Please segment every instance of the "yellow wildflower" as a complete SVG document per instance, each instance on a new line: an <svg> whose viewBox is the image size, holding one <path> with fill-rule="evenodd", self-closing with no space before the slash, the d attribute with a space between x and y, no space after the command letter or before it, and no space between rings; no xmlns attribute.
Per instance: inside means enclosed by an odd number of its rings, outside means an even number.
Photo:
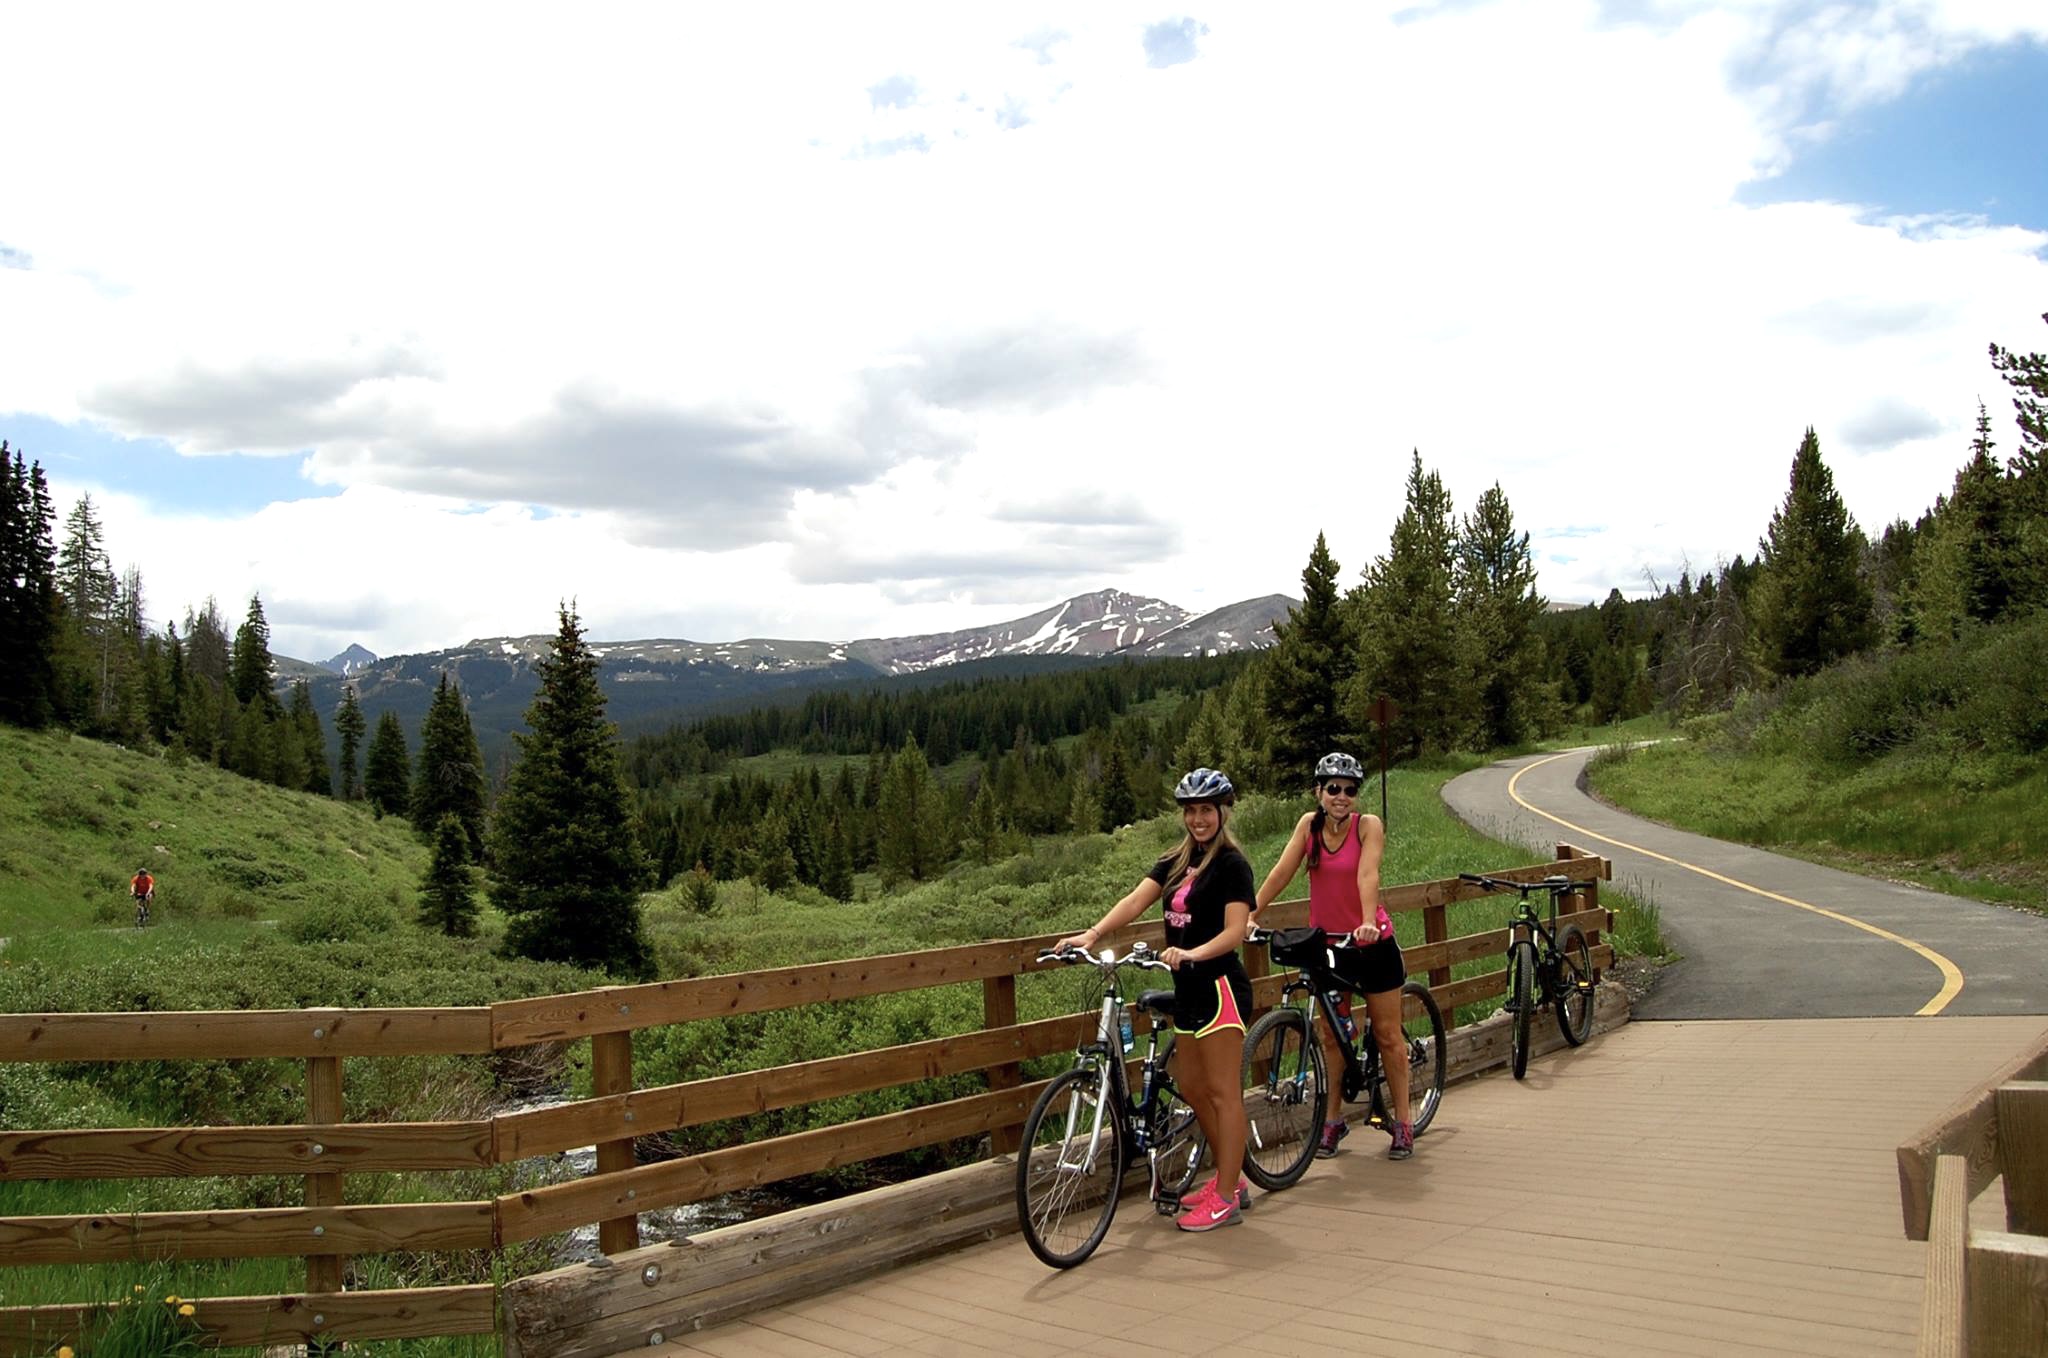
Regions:
<svg viewBox="0 0 2048 1358"><path fill-rule="evenodd" d="M180 1298L174 1295L167 1295L164 1299L166 1304L174 1306L179 1303Z"/></svg>
<svg viewBox="0 0 2048 1358"><path fill-rule="evenodd" d="M74 1358L74 1350L69 1346L60 1346L56 1352L56 1358Z"/></svg>
<svg viewBox="0 0 2048 1358"><path fill-rule="evenodd" d="M190 1317L194 1315L196 1311L196 1307L190 1303L186 1303L178 1306L178 1314L182 1317Z"/></svg>
<svg viewBox="0 0 2048 1358"><path fill-rule="evenodd" d="M144 1285L138 1284L133 1286L133 1290L134 1294L139 1295L145 1291Z"/></svg>

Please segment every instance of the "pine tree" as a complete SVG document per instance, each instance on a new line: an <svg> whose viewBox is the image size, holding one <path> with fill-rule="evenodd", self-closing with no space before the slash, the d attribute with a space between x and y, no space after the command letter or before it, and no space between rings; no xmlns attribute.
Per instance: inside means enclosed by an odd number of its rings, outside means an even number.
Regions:
<svg viewBox="0 0 2048 1358"><path fill-rule="evenodd" d="M117 629L119 585L104 545L104 533L89 494L83 494L66 518L64 539L57 556L57 584L61 599L63 622L56 651L58 676L57 697L59 714L76 725L95 734L111 734L107 720L112 695L107 681Z"/></svg>
<svg viewBox="0 0 2048 1358"><path fill-rule="evenodd" d="M761 887L771 892L781 891L797 877L796 859L791 849L789 823L779 812L770 812L762 819L757 828L752 863L752 876Z"/></svg>
<svg viewBox="0 0 2048 1358"><path fill-rule="evenodd" d="M823 860L818 886L831 899L844 902L852 900L854 892L854 878L848 838L840 818L836 816L831 820L827 833Z"/></svg>
<svg viewBox="0 0 2048 1358"><path fill-rule="evenodd" d="M1458 535L1454 588L1465 681L1476 703L1477 737L1483 746L1495 748L1518 744L1530 733L1533 719L1533 675L1541 670L1541 650L1534 642L1534 626L1543 609L1527 533L1517 534L1507 499L1498 482L1483 494Z"/></svg>
<svg viewBox="0 0 2048 1358"><path fill-rule="evenodd" d="M877 817L877 861L884 878L892 883L906 878L920 882L935 874L950 856L944 837L944 811L942 793L930 776L929 766L914 736L907 737L901 750L890 760L881 784Z"/></svg>
<svg viewBox="0 0 2048 1358"><path fill-rule="evenodd" d="M1792 678L1813 673L1840 658L1869 646L1874 639L1872 593L1860 569L1865 552L1864 538L1835 489L1832 476L1822 459L1816 434L1808 428L1794 456L1788 493L1760 543L1760 572L1750 603L1754 637L1763 664L1774 673Z"/></svg>
<svg viewBox="0 0 2048 1358"><path fill-rule="evenodd" d="M229 678L229 685L236 699L245 709L254 706L260 709L267 719L274 720L283 711L273 685L273 659L269 646L269 630L259 596L252 595L245 621L235 634Z"/></svg>
<svg viewBox="0 0 2048 1358"><path fill-rule="evenodd" d="M520 753L492 819L493 900L510 918L505 944L510 952L529 957L603 966L627 976L646 976L652 971L652 952L645 935L637 899L647 873L636 834L614 727L605 718L605 699L598 682L598 659L584 645L576 613L564 606L553 651L536 665L541 687L525 716L529 731L515 736Z"/></svg>
<svg viewBox="0 0 2048 1358"><path fill-rule="evenodd" d="M293 734L294 760L292 770L280 780L283 786L295 787L324 796L332 796L333 780L327 760L324 732L306 680L294 681L288 719Z"/></svg>
<svg viewBox="0 0 2048 1358"><path fill-rule="evenodd" d="M475 934L478 911L473 872L470 864L467 833L459 818L451 814L443 817L437 826L430 866L422 884L420 905L423 921L448 936L469 938Z"/></svg>
<svg viewBox="0 0 2048 1358"><path fill-rule="evenodd" d="M344 802L356 800L363 794L358 777L358 754L366 728L366 722L357 698L355 687L351 684L345 687L344 697L335 719L339 745L339 795Z"/></svg>
<svg viewBox="0 0 2048 1358"><path fill-rule="evenodd" d="M2015 412L2020 432L2019 447L2007 464L2012 522L2014 602L2019 609L2048 608L2048 355L2039 352L2018 354L1994 343L1989 347L1993 366L2013 391Z"/></svg>
<svg viewBox="0 0 2048 1358"><path fill-rule="evenodd" d="M461 693L444 672L421 728L419 754L414 766L409 816L416 829L423 835L445 815L454 814L462 823L470 839L472 860L482 862L485 840L484 785L481 754Z"/></svg>
<svg viewBox="0 0 2048 1358"><path fill-rule="evenodd" d="M1366 729L1365 708L1378 695L1391 697L1401 709L1389 733L1395 753L1405 755L1454 747L1464 733L1467 704L1457 669L1453 573L1456 553L1452 498L1435 472L1425 472L1417 451L1412 457L1404 509L1393 530L1388 554L1373 560L1355 596L1362 656L1351 700L1355 730Z"/></svg>
<svg viewBox="0 0 2048 1358"><path fill-rule="evenodd" d="M380 716L366 753L363 793L379 820L386 814L406 815L410 812L411 774L409 753L401 724L393 711L385 710Z"/></svg>
<svg viewBox="0 0 2048 1358"><path fill-rule="evenodd" d="M57 608L56 565L52 541L52 508L40 463L29 464L17 450L10 461L8 445L0 440L0 719L22 726L41 727L56 715Z"/></svg>
<svg viewBox="0 0 2048 1358"><path fill-rule="evenodd" d="M1112 741L1102 777L1100 830L1111 831L1137 820L1137 797L1131 783L1128 765L1121 744Z"/></svg>
<svg viewBox="0 0 2048 1358"><path fill-rule="evenodd" d="M984 775L971 805L968 817L968 837L978 859L984 865L992 863L1002 854L1007 834L1007 827L996 790L995 780Z"/></svg>
<svg viewBox="0 0 2048 1358"><path fill-rule="evenodd" d="M185 682L180 723L187 749L196 758L225 766L229 763L226 746L232 697L228 687L231 663L228 638L215 600L210 597L198 613L188 610L185 621Z"/></svg>
<svg viewBox="0 0 2048 1358"><path fill-rule="evenodd" d="M1302 575L1303 603L1275 626L1275 643L1265 656L1266 680L1273 728L1273 760L1285 778L1292 773L1303 780L1323 753L1356 744L1344 716L1344 700L1356 669L1358 647L1337 589L1338 567L1319 532Z"/></svg>

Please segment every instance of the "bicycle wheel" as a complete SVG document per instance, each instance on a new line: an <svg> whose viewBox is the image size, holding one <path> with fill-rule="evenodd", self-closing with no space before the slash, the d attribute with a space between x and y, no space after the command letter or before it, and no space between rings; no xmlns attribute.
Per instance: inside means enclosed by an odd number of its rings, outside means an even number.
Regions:
<svg viewBox="0 0 2048 1358"><path fill-rule="evenodd" d="M1125 1145L1109 1071L1081 1066L1060 1074L1043 1092L1026 1120L1017 1168L1016 1197L1021 1229L1033 1253L1050 1267L1067 1268L1083 1262L1102 1241L1113 1219L1125 1165Z"/></svg>
<svg viewBox="0 0 2048 1358"><path fill-rule="evenodd" d="M1206 1137L1196 1120L1193 1108L1175 1090L1160 1093L1154 1119L1153 1162L1163 1196L1155 1200L1155 1208L1163 1213L1178 1210L1176 1202L1192 1188L1209 1158Z"/></svg>
<svg viewBox="0 0 2048 1358"><path fill-rule="evenodd" d="M1305 1014L1295 1007L1274 1009L1255 1023L1245 1043L1243 1074L1248 1133L1244 1171L1253 1182L1267 1191L1283 1189L1297 1182L1313 1157L1325 1103L1324 1057Z"/></svg>
<svg viewBox="0 0 2048 1358"><path fill-rule="evenodd" d="M1560 1030L1566 1042L1573 1047L1581 1046L1590 1036L1595 996L1595 979L1589 944L1583 931L1576 925L1566 926L1560 938L1559 947L1558 993L1556 997L1556 1014Z"/></svg>
<svg viewBox="0 0 2048 1358"><path fill-rule="evenodd" d="M1409 1092L1413 1134L1420 1135L1433 1118L1442 1096L1446 1075L1446 1032L1440 1009L1426 985L1411 980L1403 986L1404 1012L1407 1000L1412 998L1421 1009L1420 1015L1404 1018L1405 1052L1409 1070ZM1391 1120L1393 1113L1393 1098L1383 1069L1375 1076L1372 1098L1372 1107Z"/></svg>
<svg viewBox="0 0 2048 1358"><path fill-rule="evenodd" d="M1534 945L1525 941L1514 944L1510 949L1509 966L1510 1003L1513 1008L1511 1039L1511 1070L1514 1079L1521 1080L1525 1076L1531 1045L1530 1022L1535 1003L1533 995L1536 963Z"/></svg>

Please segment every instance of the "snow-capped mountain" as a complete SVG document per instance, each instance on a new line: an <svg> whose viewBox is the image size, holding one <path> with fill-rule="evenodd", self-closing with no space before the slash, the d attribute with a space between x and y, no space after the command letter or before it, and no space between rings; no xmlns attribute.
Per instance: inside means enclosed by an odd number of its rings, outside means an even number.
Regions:
<svg viewBox="0 0 2048 1358"><path fill-rule="evenodd" d="M349 676L377 662L378 657L359 644L352 643L345 650L324 662L325 668L340 675Z"/></svg>
<svg viewBox="0 0 2048 1358"><path fill-rule="evenodd" d="M612 720L633 729L687 719L692 714L772 700L775 694L939 671L970 662L1040 667L1118 656L1145 657L1212 655L1273 645L1273 627L1295 602L1279 594L1245 601L1197 616L1162 600L1105 590L1068 599L1039 612L992 626L921 636L824 641L753 638L713 643L671 639L586 642L602 662L600 674ZM441 651L378 658L356 645L323 666L277 657L277 680L309 679L319 710L331 713L342 700L344 685L356 687L367 715L390 709L415 726L444 672L459 684L487 756L519 728L538 683L533 664L552 650L553 632L526 636L484 638Z"/></svg>

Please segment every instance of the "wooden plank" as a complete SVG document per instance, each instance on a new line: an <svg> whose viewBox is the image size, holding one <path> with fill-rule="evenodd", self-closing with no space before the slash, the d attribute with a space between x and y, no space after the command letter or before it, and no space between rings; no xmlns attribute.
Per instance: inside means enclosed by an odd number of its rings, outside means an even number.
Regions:
<svg viewBox="0 0 2048 1358"><path fill-rule="evenodd" d="M1435 905L1446 905L1497 894L1458 878L1449 878L1384 888L1381 894L1382 902L1391 913L1423 909ZM1583 858L1489 870L1479 875L1520 882L1538 881L1553 875L1567 876L1575 880L1611 879L1611 864L1604 858L1588 856Z"/></svg>
<svg viewBox="0 0 2048 1358"><path fill-rule="evenodd" d="M592 1091L599 1096L629 1094L633 1085L631 1039L629 1032L597 1033L591 1038L592 1058ZM605 1255L619 1254L637 1247L639 1243L637 1212L599 1222L599 1249ZM631 1169L635 1164L634 1142L630 1134L596 1143L596 1174L603 1175Z"/></svg>
<svg viewBox="0 0 2048 1358"><path fill-rule="evenodd" d="M1922 1327L1918 1351L1919 1358L1964 1358L1970 1351L1967 1344L1968 1301L1966 1248L1967 1244L1970 1170L1961 1156L1945 1154L1937 1158L1928 1232L1927 1270L1923 1290Z"/></svg>
<svg viewBox="0 0 2048 1358"><path fill-rule="evenodd" d="M1017 1089L990 1092L897 1113L640 1167L622 1172L500 1197L496 1202L502 1242L508 1244L598 1221L624 1210L647 1211L697 1201L737 1188L755 1186L980 1133L1021 1120L1048 1081L1035 1081Z"/></svg>
<svg viewBox="0 0 2048 1358"><path fill-rule="evenodd" d="M490 1248L493 1243L491 1202L438 1203L140 1213L111 1216L71 1215L0 1217L0 1266L117 1262L138 1259L370 1254L399 1250L440 1250Z"/></svg>
<svg viewBox="0 0 2048 1358"><path fill-rule="evenodd" d="M1016 978L1008 975L985 978L984 983L984 1030L1010 1030L1017 1023ZM988 1068L987 1083L991 1090L1012 1089L1022 1084L1022 1066L1012 1060ZM1021 1123L994 1129L991 1134L991 1151L995 1154L1015 1153L1021 1141Z"/></svg>
<svg viewBox="0 0 2048 1358"><path fill-rule="evenodd" d="M93 1061L163 1059L223 1059L432 1054L472 1054L492 1051L490 1011L484 1007L449 1008L41 1014L0 1015L0 1061Z"/></svg>
<svg viewBox="0 0 2048 1358"><path fill-rule="evenodd" d="M1015 1229L1014 1161L997 1159L695 1236L671 1245L648 1247L596 1266L557 1269L506 1284L507 1346L525 1358L577 1358L645 1346L657 1329L671 1339L762 1305L795 1299L953 1244Z"/></svg>
<svg viewBox="0 0 2048 1358"><path fill-rule="evenodd" d="M2048 1237L1979 1231L1971 1236L1968 1247L1969 1353L1974 1358L2041 1358L2048 1353Z"/></svg>
<svg viewBox="0 0 2048 1358"><path fill-rule="evenodd" d="M487 1284L412 1289L362 1290L337 1294L194 1298L196 1324L220 1345L236 1347L308 1342L315 1339L366 1340L491 1333L495 1330L496 1288ZM48 1351L55 1344L76 1342L83 1327L107 1308L98 1304L0 1308L0 1352Z"/></svg>
<svg viewBox="0 0 2048 1358"><path fill-rule="evenodd" d="M305 1174L316 1162L348 1173L482 1168L492 1164L492 1125L487 1121L374 1125L364 1124L86 1130L32 1130L0 1133L0 1181L93 1178L174 1177Z"/></svg>
<svg viewBox="0 0 2048 1358"><path fill-rule="evenodd" d="M1964 1156L1970 1167L1969 1198L1980 1192L2000 1173L1995 1090L2009 1081L2048 1078L2048 1040L2043 1040L2005 1065L1993 1077L1963 1097L1896 1150L1904 1230L1910 1240L1925 1240L1935 1158L1942 1153Z"/></svg>
<svg viewBox="0 0 2048 1358"><path fill-rule="evenodd" d="M2012 1080L2003 1083L1995 1089L1995 1110L2008 1231L2048 1237L2048 1081Z"/></svg>
<svg viewBox="0 0 2048 1358"><path fill-rule="evenodd" d="M1041 1020L1007 1029L979 1031L900 1046L636 1091L630 1095L588 1100L504 1116L494 1120L495 1154L500 1163L597 1143L621 1135L628 1126L640 1136L932 1078L969 1072L1075 1047L1092 1029L1093 1013Z"/></svg>
<svg viewBox="0 0 2048 1358"><path fill-rule="evenodd" d="M345 1116L340 1058L323 1056L308 1059L307 1093L309 1114L308 1122L314 1124L332 1124L341 1122ZM306 1262L308 1293L339 1292L343 1286L346 1258L309 1250ZM343 1177L336 1173L322 1172L305 1176L305 1203L308 1208L339 1208L345 1199Z"/></svg>
<svg viewBox="0 0 2048 1358"><path fill-rule="evenodd" d="M491 1006L494 1041L500 1047L621 1031L710 1017L720 1017L972 981L1031 970L1036 953L1063 935L1049 934L1035 938L811 964L742 974L711 976L500 1003Z"/></svg>

